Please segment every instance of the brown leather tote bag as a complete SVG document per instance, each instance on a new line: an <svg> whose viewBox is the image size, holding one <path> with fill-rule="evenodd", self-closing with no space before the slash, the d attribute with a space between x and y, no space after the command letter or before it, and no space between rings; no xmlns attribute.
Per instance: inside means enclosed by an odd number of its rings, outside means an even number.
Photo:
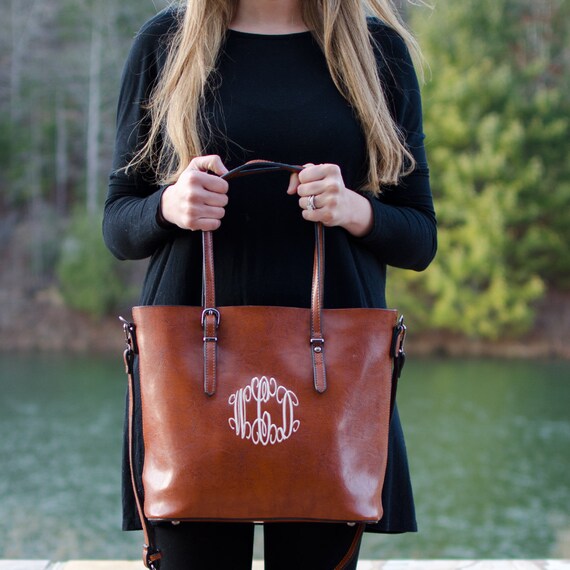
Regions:
<svg viewBox="0 0 570 570"><path fill-rule="evenodd" d="M397 378L404 361L403 346L406 328L394 309L323 309L324 235L322 225L316 224L311 308L263 306L217 306L215 300L212 232L203 232L204 306L140 306L133 309L133 323L124 322L128 345L125 357L132 384L132 364L135 352L139 358L142 419L145 458L143 471L144 503L139 497L139 508L144 525L149 521L290 521L377 522L382 516L381 495L387 459L389 422ZM300 167L255 161L229 172L225 179L272 170L300 171ZM160 556L151 547L144 560L151 566Z"/></svg>

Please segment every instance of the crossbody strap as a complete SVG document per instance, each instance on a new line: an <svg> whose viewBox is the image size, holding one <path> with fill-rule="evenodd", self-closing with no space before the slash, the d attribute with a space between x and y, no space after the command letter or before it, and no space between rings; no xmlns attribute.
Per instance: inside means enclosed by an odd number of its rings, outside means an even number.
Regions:
<svg viewBox="0 0 570 570"><path fill-rule="evenodd" d="M124 358L125 368L128 379L128 452L131 482L137 509L141 523L144 537L143 558L143 562L146 568L150 570L159 570L162 556L160 550L156 547L156 543L154 535L154 529L144 514L143 499L139 490L135 477L133 436L134 432L135 410L135 392L134 365L135 351L137 351L136 336L134 324L127 321L121 318L125 334L126 346L124 353Z"/></svg>

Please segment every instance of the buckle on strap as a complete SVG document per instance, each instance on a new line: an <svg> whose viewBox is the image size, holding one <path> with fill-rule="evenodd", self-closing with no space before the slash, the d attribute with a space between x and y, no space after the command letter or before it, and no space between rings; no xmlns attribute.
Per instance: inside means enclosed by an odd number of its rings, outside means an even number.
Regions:
<svg viewBox="0 0 570 570"><path fill-rule="evenodd" d="M310 342L313 352L317 353L321 353L322 352L324 347L325 339L321 337L322 338L316 337L310 338Z"/></svg>
<svg viewBox="0 0 570 570"><path fill-rule="evenodd" d="M393 330L392 343L391 342L390 356L395 359L399 358L404 352L404 347L407 329L406 325L404 323L404 318L405 317L401 316Z"/></svg>
<svg viewBox="0 0 570 570"><path fill-rule="evenodd" d="M134 323L128 321L122 317L119 317L119 319L123 325L123 330L125 335L125 339L126 349L134 354L138 354L138 349L136 333L136 328Z"/></svg>
<svg viewBox="0 0 570 570"><path fill-rule="evenodd" d="M144 544L143 553L143 562L146 568L150 570L159 570L160 566L160 562L162 555L159 549L145 545Z"/></svg>
<svg viewBox="0 0 570 570"><path fill-rule="evenodd" d="M390 355L393 359L394 377L399 378L405 363L406 357L405 350L404 350L407 328L404 322L404 317L401 315L393 331L392 342L390 351Z"/></svg>
<svg viewBox="0 0 570 570"><path fill-rule="evenodd" d="M221 321L221 315L219 311L217 309L213 308L207 308L202 311L201 321L202 327L204 327L206 323L206 317L212 315L215 317L216 323L215 322L216 330L219 326Z"/></svg>

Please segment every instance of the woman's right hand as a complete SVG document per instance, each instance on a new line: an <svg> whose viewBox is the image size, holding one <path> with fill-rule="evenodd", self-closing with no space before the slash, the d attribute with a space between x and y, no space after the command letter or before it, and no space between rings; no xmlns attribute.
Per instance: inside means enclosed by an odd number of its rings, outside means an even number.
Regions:
<svg viewBox="0 0 570 570"><path fill-rule="evenodd" d="M183 229L194 230L212 231L219 228L228 202L228 183L219 177L228 172L219 155L208 155L194 158L175 184L171 185L163 192L160 205L162 217L167 221L174 224Z"/></svg>

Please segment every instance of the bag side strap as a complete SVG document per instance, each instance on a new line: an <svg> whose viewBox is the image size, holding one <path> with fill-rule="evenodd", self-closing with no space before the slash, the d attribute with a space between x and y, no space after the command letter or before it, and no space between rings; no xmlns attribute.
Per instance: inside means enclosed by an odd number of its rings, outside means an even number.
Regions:
<svg viewBox="0 0 570 570"><path fill-rule="evenodd" d="M356 528L355 535L351 543L347 552L340 562L336 565L334 570L345 570L347 566L352 562L360 543L366 525L359 523Z"/></svg>
<svg viewBox="0 0 570 570"><path fill-rule="evenodd" d="M405 363L406 358L405 349L404 351L407 328L404 322L404 317L401 315L393 331L392 340L390 351L390 355L392 359L392 376L391 387L390 410L390 420L392 416L395 404L398 381Z"/></svg>
<svg viewBox="0 0 570 570"><path fill-rule="evenodd" d="M134 359L136 349L135 330L135 325L121 318L125 332L126 348L123 355L128 381L128 452L131 481L137 509L141 523L144 536L143 559L144 566L150 570L159 570L162 556L161 552L155 545L154 529L144 514L143 503L136 481L135 476L133 449L134 417L135 404L134 401Z"/></svg>

